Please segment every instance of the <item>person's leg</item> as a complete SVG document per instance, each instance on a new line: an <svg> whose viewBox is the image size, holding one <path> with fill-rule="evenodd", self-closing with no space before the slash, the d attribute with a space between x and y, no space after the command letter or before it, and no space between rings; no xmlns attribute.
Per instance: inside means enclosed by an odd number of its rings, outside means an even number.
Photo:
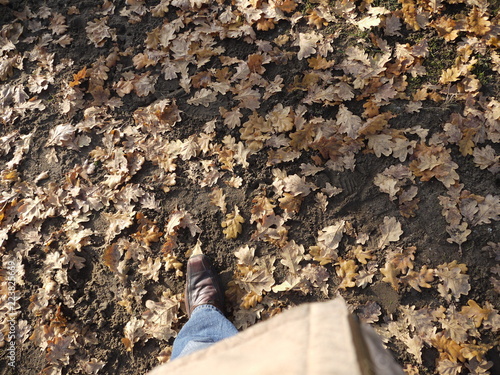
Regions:
<svg viewBox="0 0 500 375"><path fill-rule="evenodd" d="M205 348L222 339L235 335L238 331L235 327L222 313L222 312L213 305L205 304L195 308L189 320L183 327L174 341L171 360L190 354L198 350Z"/></svg>
<svg viewBox="0 0 500 375"><path fill-rule="evenodd" d="M184 325L174 342L171 359L186 355L211 345L218 341L231 336L238 332L234 325L223 315L224 305L224 293L221 285L219 281L217 272L208 257L202 254L198 254L189 258L187 265L186 278L185 301L186 311L189 318L188 322Z"/></svg>

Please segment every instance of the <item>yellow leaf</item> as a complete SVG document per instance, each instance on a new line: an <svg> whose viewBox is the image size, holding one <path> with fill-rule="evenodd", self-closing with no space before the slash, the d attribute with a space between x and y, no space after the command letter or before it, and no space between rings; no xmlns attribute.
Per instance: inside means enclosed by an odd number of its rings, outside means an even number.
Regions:
<svg viewBox="0 0 500 375"><path fill-rule="evenodd" d="M481 308L474 300L468 300L468 306L463 306L460 313L474 320L475 326L477 328L479 328L483 320L487 320L492 310L490 309Z"/></svg>
<svg viewBox="0 0 500 375"><path fill-rule="evenodd" d="M476 134L477 130L473 128L469 128L465 130L464 129L462 139L458 142L459 148L460 151L463 156L472 155L473 153L473 149L475 145L473 139L474 135Z"/></svg>
<svg viewBox="0 0 500 375"><path fill-rule="evenodd" d="M244 223L244 219L239 213L239 209L235 204L235 209L233 213L226 214L226 219L222 223L222 227L227 229L222 230L226 237L226 238L233 239L237 237L241 233L242 229L242 223Z"/></svg>
<svg viewBox="0 0 500 375"><path fill-rule="evenodd" d="M454 66L448 69L444 70L443 71L440 78L439 83L444 84L457 81L460 77L461 73L460 69Z"/></svg>
<svg viewBox="0 0 500 375"><path fill-rule="evenodd" d="M380 271L384 276L385 277L381 280L390 284L395 290L399 290L398 289L399 280L397 276L398 275L400 271L393 266L391 262L386 262L385 267L380 269Z"/></svg>
<svg viewBox="0 0 500 375"><path fill-rule="evenodd" d="M339 277L342 278L341 282L338 287L340 289L350 288L356 285L354 278L359 274L356 271L358 267L353 260L347 260L339 259L339 261L336 265L340 266L336 268L336 272Z"/></svg>
<svg viewBox="0 0 500 375"><path fill-rule="evenodd" d="M491 28L491 22L489 21L487 16L483 16L480 12L478 7L474 6L467 19L469 31L474 33L479 36L483 36L489 32Z"/></svg>
<svg viewBox="0 0 500 375"><path fill-rule="evenodd" d="M79 71L78 73L73 75L73 81L69 83L69 86L72 87L80 85L82 80L85 78L87 70L85 66L84 68Z"/></svg>

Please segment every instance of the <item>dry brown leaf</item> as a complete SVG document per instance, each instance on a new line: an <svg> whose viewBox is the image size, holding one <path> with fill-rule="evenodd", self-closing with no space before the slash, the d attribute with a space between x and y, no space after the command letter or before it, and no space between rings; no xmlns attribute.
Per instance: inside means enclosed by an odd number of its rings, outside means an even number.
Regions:
<svg viewBox="0 0 500 375"><path fill-rule="evenodd" d="M460 247L462 243L466 242L468 237L472 232L468 227L468 223L465 221L458 225L450 225L446 227L446 230L450 237L447 240L447 242L452 243L457 243Z"/></svg>
<svg viewBox="0 0 500 375"><path fill-rule="evenodd" d="M100 19L94 19L94 21L89 21L85 30L89 39L94 45L96 47L103 47L106 42L106 39L111 39L112 41L116 41L116 34L115 30L111 28L107 25L108 17L104 17Z"/></svg>
<svg viewBox="0 0 500 375"><path fill-rule="evenodd" d="M452 297L458 301L461 295L467 295L471 288L468 281L469 280L469 276L465 274L467 267L463 264L458 264L456 260L452 262L439 265L436 270L436 274L439 278L442 284L438 285L438 290L441 296L450 301Z"/></svg>
<svg viewBox="0 0 500 375"><path fill-rule="evenodd" d="M363 323L370 324L374 323L378 321L381 314L381 308L377 303L373 301L369 301L363 305L359 307L358 306L357 314L356 314Z"/></svg>
<svg viewBox="0 0 500 375"><path fill-rule="evenodd" d="M54 145L60 146L67 147L71 149L78 150L78 148L74 142L75 135L76 129L73 125L67 123L58 125L49 132L49 138L47 142L47 146L56 146Z"/></svg>
<svg viewBox="0 0 500 375"><path fill-rule="evenodd" d="M144 322L143 327L142 326L144 333L150 337L163 340L168 340L172 337L175 337L177 333L173 328L173 324L177 322L177 315L180 304L178 299L176 296L172 296L170 290L164 292L159 301L147 300L145 303L147 310L144 311L141 316Z"/></svg>
<svg viewBox="0 0 500 375"><path fill-rule="evenodd" d="M380 271L384 276L381 281L391 284L392 287L396 290L398 290L400 281L398 277L400 270L396 269L391 262L387 261L384 267L380 269Z"/></svg>
<svg viewBox="0 0 500 375"><path fill-rule="evenodd" d="M289 131L293 129L293 112L289 106L285 107L280 103L274 107L272 111L267 114L265 118L268 123L270 123L276 132L284 132Z"/></svg>
<svg viewBox="0 0 500 375"><path fill-rule="evenodd" d="M255 221L260 221L265 217L274 214L274 209L276 206L272 204L271 200L264 195L257 195L252 201L254 204L251 210L251 214L250 223L257 222Z"/></svg>
<svg viewBox="0 0 500 375"><path fill-rule="evenodd" d="M288 242L287 245L282 248L281 253L281 263L286 266L293 275L297 275L301 267L299 263L304 259L304 249L303 245L296 244L294 240Z"/></svg>
<svg viewBox="0 0 500 375"><path fill-rule="evenodd" d="M235 204L234 208L234 212L226 215L226 219L221 224L224 229L223 232L227 238L232 239L236 238L242 231L242 223L244 223L244 219L239 213L239 209Z"/></svg>
<svg viewBox="0 0 500 375"><path fill-rule="evenodd" d="M295 42L294 43L295 46L299 46L299 51L297 55L297 59L301 60L310 56L316 52L317 43L323 38L322 35L316 33L312 31L307 33L299 33Z"/></svg>
<svg viewBox="0 0 500 375"><path fill-rule="evenodd" d="M423 265L419 272L417 272L412 270L408 270L407 274L400 278L402 282L407 284L417 291L421 292L421 287L430 288L432 284L428 284L434 280L435 269L427 269L427 265Z"/></svg>
<svg viewBox="0 0 500 375"><path fill-rule="evenodd" d="M473 220L473 225L490 224L492 219L496 221L500 220L500 196L496 196L488 194L483 201L478 204L478 210Z"/></svg>
<svg viewBox="0 0 500 375"><path fill-rule="evenodd" d="M380 249L384 249L390 242L398 241L403 232L401 228L401 224L397 220L397 219L393 217L389 217L385 216L383 223L380 227L381 233L381 238L379 239L378 246Z"/></svg>
<svg viewBox="0 0 500 375"><path fill-rule="evenodd" d="M310 246L310 253L316 261L320 262L320 265L323 265L331 263L337 259L338 255L337 250L345 230L345 225L346 223L343 219L335 224L324 228L318 232L317 246Z"/></svg>
<svg viewBox="0 0 500 375"><path fill-rule="evenodd" d="M415 159L410 164L410 169L416 177L421 177L421 181L427 181L434 177L443 183L448 188L459 180L459 176L456 172L458 165L452 160L450 150L442 146L429 146L422 144L418 144L415 148L413 156Z"/></svg>
<svg viewBox="0 0 500 375"><path fill-rule="evenodd" d="M364 288L373 282L373 278L376 274L378 270L378 267L377 262L373 261L369 262L368 261L366 268L362 268L357 276L355 276L355 280L356 284L357 287Z"/></svg>
<svg viewBox="0 0 500 375"><path fill-rule="evenodd" d="M194 106L203 105L204 107L208 107L211 103L215 102L217 98L217 93L209 89L203 88L200 90L195 92L194 96L186 101L188 102L187 103Z"/></svg>
<svg viewBox="0 0 500 375"><path fill-rule="evenodd" d="M210 195L210 202L216 206L220 208L221 211L224 215L226 212L226 207L224 190L220 188L216 187L214 187L211 194Z"/></svg>
<svg viewBox="0 0 500 375"><path fill-rule="evenodd" d="M336 264L336 273L339 278L341 278L341 281L337 288L342 289L351 288L356 286L355 277L358 275L357 270L358 266L356 265L354 260L346 260L339 258Z"/></svg>
<svg viewBox="0 0 500 375"><path fill-rule="evenodd" d="M152 221L145 217L142 212L139 212L135 215L139 225L136 233L132 233L131 237L138 241L142 243L148 248L152 242L158 242L160 238L163 234L156 225L156 222Z"/></svg>
<svg viewBox="0 0 500 375"><path fill-rule="evenodd" d="M318 70L323 70L331 68L335 63L335 61L330 61L326 60L326 58L320 56L318 57L313 57L308 59L309 66L313 69Z"/></svg>
<svg viewBox="0 0 500 375"><path fill-rule="evenodd" d="M351 112L349 110L345 105L341 104L338 111L336 118L337 122L340 126L339 128L339 132L346 134L353 139L357 139L359 130L363 124L362 120L359 116L355 115Z"/></svg>
<svg viewBox="0 0 500 375"><path fill-rule="evenodd" d="M122 338L122 342L124 345L127 351L132 351L135 343L142 339L145 334L143 327L145 322L141 319L137 319L136 317L132 317L127 323L124 328L124 338Z"/></svg>
<svg viewBox="0 0 500 375"><path fill-rule="evenodd" d="M482 308L473 300L469 300L467 303L468 306L463 306L460 313L469 318L473 319L476 328L479 328L484 320L487 320L490 315L494 310L486 308Z"/></svg>
<svg viewBox="0 0 500 375"><path fill-rule="evenodd" d="M327 269L323 266L309 263L301 270L302 281L296 287L306 294L312 293L312 288L318 288L322 292L324 296L328 296L328 282L330 275Z"/></svg>
<svg viewBox="0 0 500 375"><path fill-rule="evenodd" d="M127 228L133 224L133 219L134 213L133 211L128 213L118 212L114 213L106 212L103 213L104 218L108 221L108 228L105 235L105 239L106 243L109 243L126 228Z"/></svg>
<svg viewBox="0 0 500 375"><path fill-rule="evenodd" d="M296 196L292 194L285 192L284 192L282 197L278 199L280 203L279 206L282 209L286 212L291 215L299 213L303 198L302 196Z"/></svg>
<svg viewBox="0 0 500 375"><path fill-rule="evenodd" d="M87 68L85 67L78 72L78 73L73 75L73 81L69 83L69 86L72 87L77 86L81 84L83 79L86 77L87 72Z"/></svg>
<svg viewBox="0 0 500 375"><path fill-rule="evenodd" d="M500 156L496 154L494 149L490 145L486 145L484 148L476 147L473 149L474 162L480 169L484 169L488 168L488 170L494 174L500 172Z"/></svg>
<svg viewBox="0 0 500 375"><path fill-rule="evenodd" d="M311 191L316 189L315 185L306 181L305 177L301 177L295 174L294 175L290 175L284 178L283 183L284 181L284 190L290 193L294 196L298 196L303 197L308 196Z"/></svg>
<svg viewBox="0 0 500 375"><path fill-rule="evenodd" d="M247 292L252 292L258 295L262 295L263 292L269 292L275 283L272 273L265 269L258 269L255 271L250 271L240 279L240 283Z"/></svg>
<svg viewBox="0 0 500 375"><path fill-rule="evenodd" d="M475 34L479 36L483 36L489 32L491 28L491 23L488 19L488 15L483 13L477 6L473 6L472 11L469 12L469 16L467 18L468 27L468 31Z"/></svg>
<svg viewBox="0 0 500 375"><path fill-rule="evenodd" d="M238 261L237 262L238 268L241 274L245 275L246 274L253 269L254 264L256 263L255 258L255 247L249 247L248 245L244 245L239 248L234 254Z"/></svg>
<svg viewBox="0 0 500 375"><path fill-rule="evenodd" d="M146 279L151 280L158 282L159 278L159 272L162 266L160 258L156 258L153 260L154 259L150 257L146 257L148 258L143 259L140 264L138 268L139 271Z"/></svg>

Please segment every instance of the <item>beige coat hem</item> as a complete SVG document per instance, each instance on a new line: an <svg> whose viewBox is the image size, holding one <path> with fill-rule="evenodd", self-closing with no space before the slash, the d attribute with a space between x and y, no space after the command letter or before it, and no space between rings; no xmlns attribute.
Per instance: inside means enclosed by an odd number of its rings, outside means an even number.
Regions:
<svg viewBox="0 0 500 375"><path fill-rule="evenodd" d="M368 374L399 375L404 374L388 352L384 350L377 336L370 327L358 324L348 312L345 303L341 298L326 302L305 304L284 312L268 320L255 325L237 335L221 341L207 348L153 369L148 375L195 374L240 375L255 374L264 375L268 374L299 375L317 374L350 375L364 375Z"/></svg>

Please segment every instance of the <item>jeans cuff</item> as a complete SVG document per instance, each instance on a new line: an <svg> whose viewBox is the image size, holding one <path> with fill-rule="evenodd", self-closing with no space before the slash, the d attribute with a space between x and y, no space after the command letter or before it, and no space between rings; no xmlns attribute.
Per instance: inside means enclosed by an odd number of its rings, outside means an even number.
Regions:
<svg viewBox="0 0 500 375"><path fill-rule="evenodd" d="M222 315L224 316L224 314L218 308L213 305L209 304L203 304L198 306L193 310L192 315L198 310L202 310L206 309L210 310L214 310L218 312Z"/></svg>

